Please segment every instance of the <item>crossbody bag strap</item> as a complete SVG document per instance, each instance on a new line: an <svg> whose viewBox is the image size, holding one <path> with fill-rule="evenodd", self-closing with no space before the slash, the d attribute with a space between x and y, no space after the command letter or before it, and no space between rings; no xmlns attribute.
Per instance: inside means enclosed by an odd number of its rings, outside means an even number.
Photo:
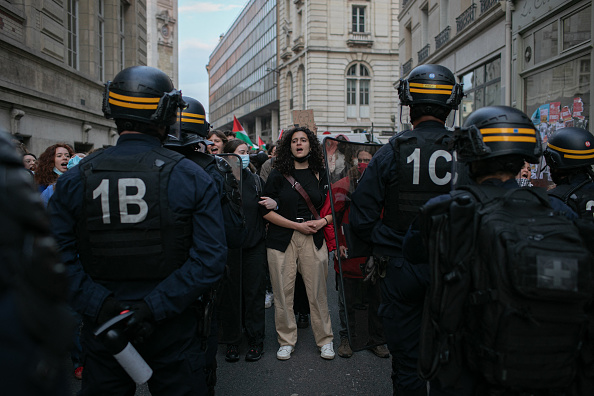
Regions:
<svg viewBox="0 0 594 396"><path fill-rule="evenodd" d="M309 209L314 216L315 219L319 221L320 217L317 211L312 203L310 198L307 193L302 186L298 181L296 181L294 177L290 175L284 175L284 176L291 184L294 190L295 189L304 199Z"/></svg>

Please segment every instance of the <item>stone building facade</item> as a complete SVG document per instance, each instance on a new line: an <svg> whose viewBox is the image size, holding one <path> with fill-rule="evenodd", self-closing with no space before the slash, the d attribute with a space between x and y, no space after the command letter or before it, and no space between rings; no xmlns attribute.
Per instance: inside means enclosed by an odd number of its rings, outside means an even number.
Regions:
<svg viewBox="0 0 594 396"><path fill-rule="evenodd" d="M149 65L158 67L148 55L147 50L149 27L147 23L147 2L143 0L132 1L124 0L0 0L0 101L0 129L7 131L23 142L32 153L39 155L50 145L60 142L68 143L78 152L115 144L118 138L114 122L104 118L101 108L104 83L114 77L123 68L135 65ZM169 67L176 78L176 58L174 65ZM155 3L171 3L163 0L149 0ZM175 22L176 15L169 17L168 23ZM156 30L160 23L153 20ZM170 10L177 12L176 6ZM171 33L176 32L175 25Z"/></svg>
<svg viewBox="0 0 594 396"><path fill-rule="evenodd" d="M375 133L389 135L394 134L397 99L393 84L399 77L398 50L398 0L261 0L249 2L233 26L224 36L212 55L208 66L210 79L210 121L217 128L230 128L234 113L252 137L261 135L264 141L276 141L281 130L294 125L293 110L313 110L318 132L345 133L371 131L372 126ZM238 29L253 31L271 14L250 13L249 9L260 3L263 10L268 3L276 11L274 28L260 29L263 33L275 31L268 42L270 52L241 50L241 59L238 54L242 45L249 47L251 41L237 42ZM259 98L269 97L261 103L254 104L253 95ZM245 26L241 24L248 15L252 18L250 24ZM221 72L223 63L227 64L225 73ZM258 127L265 122L267 127Z"/></svg>
<svg viewBox="0 0 594 396"><path fill-rule="evenodd" d="M400 77L398 48L399 40L398 15L400 7L400 0L278 0L279 14L279 60L278 67L279 77L280 121L281 127L285 128L293 124L293 110L313 109L319 134L327 131L333 133L370 132L372 128L375 134L392 135L396 129L395 123L398 101L393 85Z"/></svg>
<svg viewBox="0 0 594 396"><path fill-rule="evenodd" d="M217 46L211 54L207 68L209 75L209 121L214 129L231 130L234 116L238 119L253 142L257 143L258 135L265 142L273 141L273 134L278 135L279 126L278 119L278 97L276 65L277 59L277 0L250 0L229 29L221 38Z"/></svg>

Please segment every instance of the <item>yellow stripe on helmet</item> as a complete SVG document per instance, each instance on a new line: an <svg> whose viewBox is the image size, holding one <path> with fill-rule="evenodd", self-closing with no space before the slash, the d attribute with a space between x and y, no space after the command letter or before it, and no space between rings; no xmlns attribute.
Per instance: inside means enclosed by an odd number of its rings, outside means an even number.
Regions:
<svg viewBox="0 0 594 396"><path fill-rule="evenodd" d="M204 124L205 121L204 120L200 120L192 118L186 118L182 117L181 120L182 122L195 123L200 124Z"/></svg>
<svg viewBox="0 0 594 396"><path fill-rule="evenodd" d="M109 103L114 105L116 106L135 109L152 110L156 110L158 106L157 104L140 104L123 102L112 99L109 99Z"/></svg>
<svg viewBox="0 0 594 396"><path fill-rule="evenodd" d="M563 154L564 158L573 159L589 159L594 158L594 154L588 155L579 155Z"/></svg>
<svg viewBox="0 0 594 396"><path fill-rule="evenodd" d="M535 136L535 130L531 128L484 128L480 129L481 135L498 134L508 134L517 135L519 134L524 135L528 135Z"/></svg>
<svg viewBox="0 0 594 396"><path fill-rule="evenodd" d="M582 155L587 154L594 153L594 149L582 150L578 150L564 149L553 145L549 143L548 142L548 147L557 151L565 153L574 154L580 154Z"/></svg>
<svg viewBox="0 0 594 396"><path fill-rule="evenodd" d="M451 95L452 92L450 91L441 90L427 89L410 89L410 92L413 93L432 94L436 94Z"/></svg>
<svg viewBox="0 0 594 396"><path fill-rule="evenodd" d="M441 85L433 84L413 83L412 82L408 84L410 85L408 86L416 88L436 89L447 89L451 91L453 89L453 85Z"/></svg>
<svg viewBox="0 0 594 396"><path fill-rule="evenodd" d="M182 116L185 117L191 117L201 119L205 119L205 115L198 114L185 112L182 112Z"/></svg>
<svg viewBox="0 0 594 396"><path fill-rule="evenodd" d="M508 141L513 142L526 142L533 143L537 142L535 137L521 136L512 136L502 135L500 136L491 136L483 137L483 141L486 142L504 142Z"/></svg>
<svg viewBox="0 0 594 396"><path fill-rule="evenodd" d="M122 101L134 102L141 103L153 103L158 104L161 98L148 98L136 97L128 96L117 94L111 91L109 93L109 97L115 99Z"/></svg>

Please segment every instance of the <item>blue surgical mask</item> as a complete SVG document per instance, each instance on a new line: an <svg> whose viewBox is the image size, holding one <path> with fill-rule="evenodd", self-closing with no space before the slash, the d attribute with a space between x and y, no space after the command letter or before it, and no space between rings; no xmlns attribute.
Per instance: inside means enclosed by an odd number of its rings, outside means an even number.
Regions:
<svg viewBox="0 0 594 396"><path fill-rule="evenodd" d="M67 165L67 169L70 169L75 166L80 162L82 158L78 156L73 156L69 161Z"/></svg>
<svg viewBox="0 0 594 396"><path fill-rule="evenodd" d="M53 169L54 173L58 174L58 176L60 176L64 173L62 172L55 167Z"/></svg>
<svg viewBox="0 0 594 396"><path fill-rule="evenodd" d="M243 154L245 155L239 155L242 161L242 168L244 169L248 167L250 162L250 158L248 154Z"/></svg>

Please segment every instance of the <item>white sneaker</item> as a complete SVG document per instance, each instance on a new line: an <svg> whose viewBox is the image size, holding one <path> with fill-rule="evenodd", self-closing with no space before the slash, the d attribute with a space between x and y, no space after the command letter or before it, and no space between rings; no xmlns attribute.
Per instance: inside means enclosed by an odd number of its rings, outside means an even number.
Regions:
<svg viewBox="0 0 594 396"><path fill-rule="evenodd" d="M277 359L282 360L289 360L294 349L292 346L288 345L286 346L281 346L278 351L277 354Z"/></svg>
<svg viewBox="0 0 594 396"><path fill-rule="evenodd" d="M335 355L332 342L331 342L324 345L320 348L321 352L321 357L329 360L334 359Z"/></svg>
<svg viewBox="0 0 594 396"><path fill-rule="evenodd" d="M266 292L265 297L265 308L270 308L274 301L273 298L274 297L272 292Z"/></svg>

